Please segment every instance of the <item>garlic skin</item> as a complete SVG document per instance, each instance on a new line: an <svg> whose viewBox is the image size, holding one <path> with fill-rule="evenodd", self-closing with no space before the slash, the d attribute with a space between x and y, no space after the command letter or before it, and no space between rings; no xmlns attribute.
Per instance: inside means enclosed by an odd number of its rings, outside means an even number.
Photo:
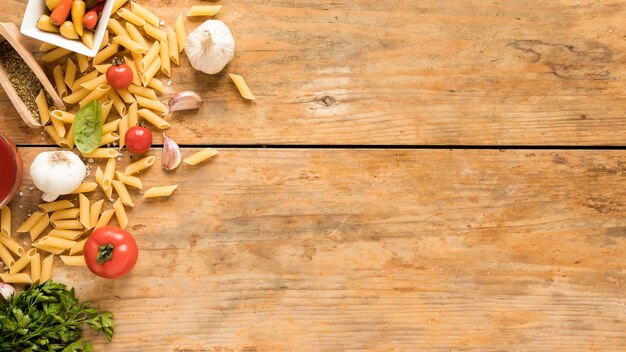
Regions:
<svg viewBox="0 0 626 352"><path fill-rule="evenodd" d="M207 20L188 35L185 44L185 52L193 68L202 72L209 74L215 74L221 71L230 61L234 57L235 41L228 27L221 20Z"/></svg>
<svg viewBox="0 0 626 352"><path fill-rule="evenodd" d="M15 288L12 285L5 283L0 282L0 295L6 300L8 300L10 296L15 294L16 292Z"/></svg>
<svg viewBox="0 0 626 352"><path fill-rule="evenodd" d="M78 156L71 152L67 151L56 151L52 152L43 152L38 155L32 163L30 169L31 177L36 187L44 192L42 198L44 201L49 202L56 200L58 196L70 193L79 186L86 176L86 166Z"/></svg>
<svg viewBox="0 0 626 352"><path fill-rule="evenodd" d="M199 108L202 103L202 98L196 93L192 91L182 91L169 101L169 111L172 112L187 110L199 109Z"/></svg>
<svg viewBox="0 0 626 352"><path fill-rule="evenodd" d="M176 142L167 136L163 132L163 139L164 141L163 146L162 157L161 159L163 168L169 171L176 169L180 165L182 158L180 148Z"/></svg>

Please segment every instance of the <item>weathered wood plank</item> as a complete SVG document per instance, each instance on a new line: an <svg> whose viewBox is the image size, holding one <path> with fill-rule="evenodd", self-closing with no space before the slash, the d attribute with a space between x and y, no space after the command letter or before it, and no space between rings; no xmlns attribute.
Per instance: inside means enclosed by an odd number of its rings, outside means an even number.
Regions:
<svg viewBox="0 0 626 352"><path fill-rule="evenodd" d="M312 1L272 0L268 1L234 0L223 3L224 7L217 17L229 24L237 40L237 56L223 73L212 77L194 72L184 57L180 67L174 69L173 89L192 89L200 91L206 102L198 114L175 116L171 136L190 144L366 144L479 145L622 145L626 106L623 81L626 59L623 48L624 42L626 4L615 0L489 2L485 1L440 1L356 0ZM42 142L37 134L23 126L4 94L0 94L0 130L7 131L20 143ZM192 0L141 0L171 24L177 15L199 1ZM239 97L225 72L235 72L245 76L259 100L247 104ZM20 23L25 0L9 0L0 4L0 20ZM187 28L191 31L199 22L187 21Z"/></svg>
<svg viewBox="0 0 626 352"><path fill-rule="evenodd" d="M140 259L133 274L115 282L94 277L82 268L60 268L54 277L77 287L80 295L115 313L118 330L112 345L96 338L96 350L123 351L331 351L488 350L613 351L626 349L626 311L624 253L626 246L626 192L622 189L626 166L626 151L533 151L289 150L263 149L259 150L225 150L208 164L166 174L157 167L142 176L146 186L177 183L181 186L170 200L141 201L139 193L132 191L136 206L130 213L132 229L140 246ZM11 204L20 218L38 203L39 192L27 190L32 185L26 174L22 196ZM22 148L27 166L41 148Z"/></svg>

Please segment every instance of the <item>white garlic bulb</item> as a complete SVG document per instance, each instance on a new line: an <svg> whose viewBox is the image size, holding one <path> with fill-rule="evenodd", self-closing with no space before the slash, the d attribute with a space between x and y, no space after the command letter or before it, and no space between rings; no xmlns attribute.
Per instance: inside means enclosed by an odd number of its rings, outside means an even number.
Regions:
<svg viewBox="0 0 626 352"><path fill-rule="evenodd" d="M56 151L52 152L43 152L38 155L31 165L30 170L31 177L36 187L44 192L41 198L47 202L53 201L60 195L68 194L78 187L84 179L86 175L86 166L78 156L71 152L67 151Z"/></svg>
<svg viewBox="0 0 626 352"><path fill-rule="evenodd" d="M208 74L215 74L221 71L229 62L234 57L235 44L234 39L228 27L221 20L207 20L187 36L185 47L185 52L193 68Z"/></svg>

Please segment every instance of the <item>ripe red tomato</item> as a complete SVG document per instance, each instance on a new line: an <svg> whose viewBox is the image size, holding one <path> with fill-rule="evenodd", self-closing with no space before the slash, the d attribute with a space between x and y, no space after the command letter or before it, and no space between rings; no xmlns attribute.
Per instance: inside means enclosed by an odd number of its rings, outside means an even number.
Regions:
<svg viewBox="0 0 626 352"><path fill-rule="evenodd" d="M107 81L111 87L117 90L122 90L127 88L131 85L133 78L133 72L130 67L126 64L121 62L117 57L112 60L112 66L109 67L106 72L106 77Z"/></svg>
<svg viewBox="0 0 626 352"><path fill-rule="evenodd" d="M125 143L128 150L132 152L137 154L141 154L147 152L150 148L152 144L152 135L149 129L141 126L134 126L127 131L125 137Z"/></svg>
<svg viewBox="0 0 626 352"><path fill-rule="evenodd" d="M128 232L119 228L111 226L107 226L96 229L86 241L83 249L85 261L90 271L96 275L110 279L118 278L130 272L136 264L138 255L138 248L134 237Z"/></svg>

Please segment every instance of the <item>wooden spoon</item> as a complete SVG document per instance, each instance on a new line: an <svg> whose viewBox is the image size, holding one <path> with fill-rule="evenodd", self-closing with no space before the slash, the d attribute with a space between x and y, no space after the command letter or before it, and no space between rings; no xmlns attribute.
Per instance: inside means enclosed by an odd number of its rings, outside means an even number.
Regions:
<svg viewBox="0 0 626 352"><path fill-rule="evenodd" d="M51 83L30 51L21 44L22 38L17 27L14 23L0 22L0 43L6 40L12 46L34 73L41 83L43 87L53 100L54 106L58 109L65 110L65 106ZM35 119L30 111L19 97L13 86L10 82L7 74L2 65L0 65L0 83L19 114L27 125L32 128L41 127L41 123Z"/></svg>

